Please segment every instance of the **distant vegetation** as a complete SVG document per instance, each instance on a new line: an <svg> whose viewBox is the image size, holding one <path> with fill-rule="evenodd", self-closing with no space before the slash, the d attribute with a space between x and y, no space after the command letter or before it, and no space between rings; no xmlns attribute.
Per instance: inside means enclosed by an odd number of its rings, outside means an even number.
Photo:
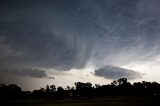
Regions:
<svg viewBox="0 0 160 106"><path fill-rule="evenodd" d="M160 96L160 84L156 82L150 82L144 81L140 82L136 82L132 84L129 82L128 82L126 78L121 78L117 80L115 80L107 85L103 85L95 84L95 86L91 86L93 85L89 82L85 83L79 82L75 82L75 87L71 87L67 86L66 88L58 87L57 87L54 85L47 85L46 88L41 88L37 90L31 91L33 92L27 91L22 91L20 87L14 84L9 85L1 84L0 85L0 100L11 100L15 99L37 98L53 98L78 97L96 97L115 96L156 96Z"/></svg>

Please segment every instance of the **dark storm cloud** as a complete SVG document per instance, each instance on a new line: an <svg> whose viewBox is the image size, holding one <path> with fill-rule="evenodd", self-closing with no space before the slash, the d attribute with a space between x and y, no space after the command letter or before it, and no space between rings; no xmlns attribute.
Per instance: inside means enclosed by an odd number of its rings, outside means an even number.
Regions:
<svg viewBox="0 0 160 106"><path fill-rule="evenodd" d="M16 75L25 76L27 76L37 78L46 78L47 76L47 75L44 70L38 69L22 69L24 70L15 71L16 73Z"/></svg>
<svg viewBox="0 0 160 106"><path fill-rule="evenodd" d="M35 67L46 68L53 68L61 70L69 70L73 68L84 68L87 62L91 62L95 64L96 67L101 67L107 64L112 64L118 66L139 59L143 59L147 57L151 57L159 53L159 46L158 46L160 39L159 33L160 29L159 6L158 4L160 3L158 0L151 1L148 3L144 0L135 0L131 1L127 0L61 0L13 0L2 0L0 4L0 48L2 52L0 54L0 68L10 70L31 69Z"/></svg>
<svg viewBox="0 0 160 106"><path fill-rule="evenodd" d="M52 67L64 70L68 70L73 67L80 68L84 67L86 63L89 58L92 51L91 49L93 45L92 42L95 42L95 34L99 34L97 32L93 32L93 30L100 30L100 28L93 26L87 22L79 19L73 16L70 16L71 12L65 12L62 8L71 8L69 3L63 2L53 4L52 8L49 8L47 3L43 5L45 7L41 7L41 2L36 5L39 5L34 7L35 3L24 1L26 2L14 2L10 4L5 3L1 5L7 5L4 11L6 12L2 11L3 14L1 20L1 27L0 25L1 30L5 32L4 38L4 43L10 46L10 49L12 49L16 55L16 56L5 57L7 58L3 62L3 66L11 65L15 67L35 67L33 66L42 67ZM7 8L8 4L11 7ZM11 13L12 10L15 13ZM58 7L62 5L63 7ZM87 38L86 40L86 36L88 36Z"/></svg>
<svg viewBox="0 0 160 106"><path fill-rule="evenodd" d="M10 70L12 69L8 70L4 69L2 70L1 68L1 73L2 77L1 75L2 78L9 74L9 75L22 76L32 77L35 78L51 78L49 77L48 77L47 72L46 74L45 70L39 69L33 68L35 69L31 69L27 68L29 69L24 69Z"/></svg>
<svg viewBox="0 0 160 106"><path fill-rule="evenodd" d="M142 76L140 73L132 70L127 69L114 66L109 65L104 67L103 67L96 70L95 71L95 75L98 76L103 77L107 79L114 79L123 78L132 79L141 78Z"/></svg>

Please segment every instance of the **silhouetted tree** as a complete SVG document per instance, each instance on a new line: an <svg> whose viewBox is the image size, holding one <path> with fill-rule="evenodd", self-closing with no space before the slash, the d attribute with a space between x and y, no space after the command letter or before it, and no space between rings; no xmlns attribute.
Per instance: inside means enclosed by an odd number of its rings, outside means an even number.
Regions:
<svg viewBox="0 0 160 106"><path fill-rule="evenodd" d="M121 78L117 80L119 86L120 85L125 85L127 82L127 78Z"/></svg>
<svg viewBox="0 0 160 106"><path fill-rule="evenodd" d="M88 83L77 82L75 83L76 91L77 96L88 96L88 97L92 95L93 93L93 88L91 83L87 82Z"/></svg>
<svg viewBox="0 0 160 106"><path fill-rule="evenodd" d="M56 88L56 86L54 84L50 86L50 96L53 97L55 96Z"/></svg>
<svg viewBox="0 0 160 106"><path fill-rule="evenodd" d="M7 86L8 85L2 84L0 86L0 98L3 99L16 99L21 97L22 95L22 91L20 87L15 84L11 84Z"/></svg>
<svg viewBox="0 0 160 106"><path fill-rule="evenodd" d="M72 87L67 86L64 90L62 87L58 87L57 90L55 85L46 85L46 87L45 88L41 88L32 92L26 91L22 91L20 87L14 84L7 85L3 84L0 84L0 100L5 100L23 98L33 98L31 97L38 98L46 98L52 97L62 99L60 98L75 96L96 97L94 96L108 96L125 95L144 96L160 96L160 84L156 82L150 82L144 81L140 82L136 82L132 84L129 82L128 82L126 78L121 78L117 80L114 80L111 84L103 85L95 84L95 87L92 87L92 84L89 82L85 83L81 82L75 82L75 87L76 88Z"/></svg>
<svg viewBox="0 0 160 106"><path fill-rule="evenodd" d="M115 87L118 86L118 82L115 80L114 79L112 83L111 81L111 85Z"/></svg>
<svg viewBox="0 0 160 106"><path fill-rule="evenodd" d="M152 82L152 89L151 87L153 95L157 95L155 96L160 95L160 84L156 82Z"/></svg>
<svg viewBox="0 0 160 106"><path fill-rule="evenodd" d="M56 97L61 98L63 98L65 93L64 89L62 88L64 87L59 87L57 88Z"/></svg>
<svg viewBox="0 0 160 106"><path fill-rule="evenodd" d="M46 85L46 87L45 91L46 97L50 97L51 90L50 89L49 85Z"/></svg>
<svg viewBox="0 0 160 106"><path fill-rule="evenodd" d="M45 97L45 89L43 88L38 89L40 90L34 90L33 92L33 96L39 98Z"/></svg>

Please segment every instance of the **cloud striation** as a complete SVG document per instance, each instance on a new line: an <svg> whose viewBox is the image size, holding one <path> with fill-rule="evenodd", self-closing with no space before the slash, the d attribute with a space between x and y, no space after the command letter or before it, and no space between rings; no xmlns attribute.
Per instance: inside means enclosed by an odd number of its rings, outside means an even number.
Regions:
<svg viewBox="0 0 160 106"><path fill-rule="evenodd" d="M79 69L83 69L88 62L93 63L98 68L111 64L117 66L123 65L137 60L144 61L157 55L160 53L160 35L159 37L160 29L160 22L159 7L160 1L156 0L152 1L148 0L134 0L132 1L124 0L63 0L13 0L0 0L0 50L1 48L0 57L0 70L4 71L5 70L15 71L19 75L23 75L41 77L45 76L45 72L38 70L34 72L25 69L34 69L35 67L42 68L52 68L65 71L70 70L74 68ZM123 71L120 68L119 71L114 71L116 76L112 75L112 71L107 71L111 77L107 76L109 78L114 78L120 76L122 72L125 76L129 75L132 79L133 70ZM101 75L101 72L96 71L97 75ZM14 70L22 70L25 72L16 71Z"/></svg>

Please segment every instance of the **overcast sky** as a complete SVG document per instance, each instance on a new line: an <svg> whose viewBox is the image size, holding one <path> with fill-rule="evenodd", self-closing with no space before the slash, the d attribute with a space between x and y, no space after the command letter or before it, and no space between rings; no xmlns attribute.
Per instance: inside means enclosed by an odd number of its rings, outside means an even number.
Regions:
<svg viewBox="0 0 160 106"><path fill-rule="evenodd" d="M113 80L118 78L125 77L129 79L129 81L140 81L144 80L149 81L155 81L160 82L160 4L160 0L0 0L0 83L7 83L5 84L15 83L22 87L25 90L31 90L43 87L47 84L53 84L60 86L73 85L74 82L79 81L103 84L109 83Z"/></svg>

